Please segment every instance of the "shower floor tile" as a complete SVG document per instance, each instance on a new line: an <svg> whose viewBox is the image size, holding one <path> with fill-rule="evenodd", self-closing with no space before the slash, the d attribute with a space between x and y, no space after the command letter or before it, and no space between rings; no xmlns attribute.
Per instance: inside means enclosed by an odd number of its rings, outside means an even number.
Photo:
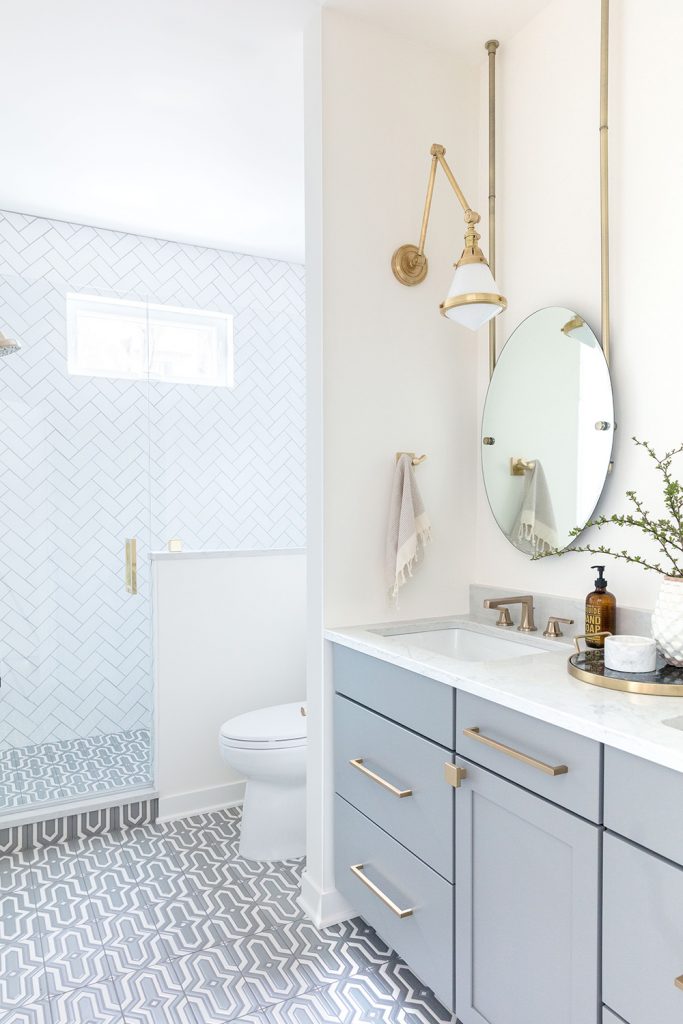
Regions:
<svg viewBox="0 0 683 1024"><path fill-rule="evenodd" d="M144 786L151 783L151 738L148 730L130 730L125 732L57 742L51 742L0 752L0 811L60 800L67 800L114 792L119 789Z"/></svg>
<svg viewBox="0 0 683 1024"><path fill-rule="evenodd" d="M167 824L149 826L0 858L0 1024L175 1024L342 1024L354 1020L383 1021L389 1024L453 1024L454 1019L361 918L319 931L303 915L296 902L303 860L271 864L244 861L238 854L239 811L227 810ZM224 860L219 885L206 887L205 869Z"/></svg>

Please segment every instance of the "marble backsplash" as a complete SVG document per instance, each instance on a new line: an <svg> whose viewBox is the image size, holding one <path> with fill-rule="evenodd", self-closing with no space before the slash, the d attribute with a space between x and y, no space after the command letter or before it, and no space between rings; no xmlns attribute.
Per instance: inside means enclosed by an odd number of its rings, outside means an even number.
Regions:
<svg viewBox="0 0 683 1024"><path fill-rule="evenodd" d="M550 615L574 619L573 625L560 625L564 636L570 638L584 633L585 597L577 599L534 593L534 610L535 622L541 635L546 626ZM494 599L506 596L521 596L529 592L512 588L471 584L469 615L477 621L495 625L498 611L484 609L483 605L485 598ZM620 607L617 599L617 633L651 637L651 610ZM513 605L510 610L515 626L520 623L520 607Z"/></svg>

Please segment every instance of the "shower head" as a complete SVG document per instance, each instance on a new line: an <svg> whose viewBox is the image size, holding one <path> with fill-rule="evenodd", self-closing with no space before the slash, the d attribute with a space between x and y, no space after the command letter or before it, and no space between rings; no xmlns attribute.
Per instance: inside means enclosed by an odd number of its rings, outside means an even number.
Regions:
<svg viewBox="0 0 683 1024"><path fill-rule="evenodd" d="M0 330L0 357L9 356L22 348L19 343L4 336Z"/></svg>

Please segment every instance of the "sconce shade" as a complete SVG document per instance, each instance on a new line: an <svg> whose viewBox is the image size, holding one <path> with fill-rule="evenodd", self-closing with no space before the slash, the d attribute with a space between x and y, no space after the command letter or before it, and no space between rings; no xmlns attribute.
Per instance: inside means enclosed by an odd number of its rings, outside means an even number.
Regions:
<svg viewBox="0 0 683 1024"><path fill-rule="evenodd" d="M447 297L440 307L442 315L474 331L504 310L508 301L499 293L489 266L486 262L467 262L457 265Z"/></svg>

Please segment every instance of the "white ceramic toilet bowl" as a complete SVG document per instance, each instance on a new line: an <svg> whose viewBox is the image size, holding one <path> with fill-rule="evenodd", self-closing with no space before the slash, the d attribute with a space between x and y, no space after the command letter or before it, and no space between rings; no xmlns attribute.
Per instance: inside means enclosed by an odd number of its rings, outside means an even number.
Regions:
<svg viewBox="0 0 683 1024"><path fill-rule="evenodd" d="M250 860L269 861L303 857L305 851L306 718L302 713L303 704L295 703L266 708L239 716L226 722L221 726L219 742L222 756L231 767L246 779L240 842L240 856Z"/></svg>

